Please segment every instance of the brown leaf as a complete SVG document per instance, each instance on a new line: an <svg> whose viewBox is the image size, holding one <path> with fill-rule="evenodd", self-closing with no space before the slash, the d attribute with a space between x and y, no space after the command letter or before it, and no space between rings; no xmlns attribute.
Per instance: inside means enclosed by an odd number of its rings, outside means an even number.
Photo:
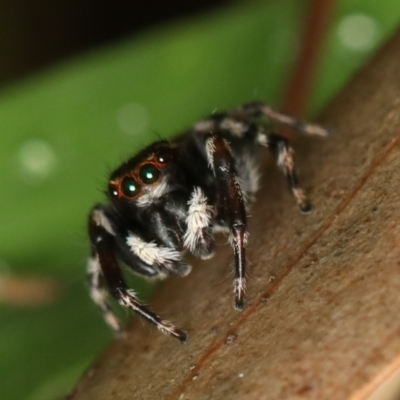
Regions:
<svg viewBox="0 0 400 400"><path fill-rule="evenodd" d="M0 274L0 303L2 303L16 307L33 307L42 306L53 302L63 294L63 289L59 283L52 279L47 277L39 277L8 274Z"/></svg>
<svg viewBox="0 0 400 400"><path fill-rule="evenodd" d="M220 246L216 256L210 261L196 262L192 273L185 279L169 279L162 284L151 303L154 310L188 331L190 340L182 345L135 318L126 338L113 342L82 379L70 397L75 400L171 399L363 399L400 365L400 199L400 33L394 38L337 98L327 108L320 121L335 126L337 134L327 140L303 139L295 144L297 160L303 185L313 200L315 211L307 216L301 215L287 191L283 177L273 168L267 169L257 203L251 211L247 308L240 313L233 309L231 265L232 255L228 245Z"/></svg>

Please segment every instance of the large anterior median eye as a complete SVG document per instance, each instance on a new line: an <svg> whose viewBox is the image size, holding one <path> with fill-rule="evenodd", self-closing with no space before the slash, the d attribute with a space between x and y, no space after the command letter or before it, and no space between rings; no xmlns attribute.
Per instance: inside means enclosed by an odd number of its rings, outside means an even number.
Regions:
<svg viewBox="0 0 400 400"><path fill-rule="evenodd" d="M121 189L124 195L128 197L133 197L137 195L140 191L140 186L135 179L130 177L125 177L127 178L124 178L121 185Z"/></svg>
<svg viewBox="0 0 400 400"><path fill-rule="evenodd" d="M142 182L146 184L150 184L155 183L158 179L160 175L160 171L152 164L145 164L140 168L139 175L139 176Z"/></svg>

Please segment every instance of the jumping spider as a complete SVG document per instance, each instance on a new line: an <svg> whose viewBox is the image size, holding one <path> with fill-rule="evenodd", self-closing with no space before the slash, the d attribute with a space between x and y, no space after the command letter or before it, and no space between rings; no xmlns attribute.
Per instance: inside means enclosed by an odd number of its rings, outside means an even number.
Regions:
<svg viewBox="0 0 400 400"><path fill-rule="evenodd" d="M244 295L246 284L246 261L245 248L248 240L246 208L257 192L259 177L258 166L262 149L267 148L275 154L278 165L286 176L291 190L302 212L308 212L312 209L298 182L292 157L292 149L286 139L270 131L266 124L267 120L275 121L310 135L327 136L327 130L317 125L304 123L274 110L268 105L258 102L253 102L231 111L215 114L197 123L183 135L170 142L160 141L152 144L125 162L110 175L108 187L108 203L95 205L89 216L88 227L91 244L91 255L88 264L91 297L102 310L105 320L115 332L121 332L121 325L108 304L104 286L119 303L155 325L161 331L182 341L186 341L186 334L169 322L165 321L142 305L133 291L126 286L119 265L124 264L138 274L148 277L162 278L171 275L186 276L192 268L184 261L183 252L189 251L202 259L213 257L215 246L213 232L222 230L228 233L229 242L233 249L235 278L234 283L235 309L244 308Z"/></svg>

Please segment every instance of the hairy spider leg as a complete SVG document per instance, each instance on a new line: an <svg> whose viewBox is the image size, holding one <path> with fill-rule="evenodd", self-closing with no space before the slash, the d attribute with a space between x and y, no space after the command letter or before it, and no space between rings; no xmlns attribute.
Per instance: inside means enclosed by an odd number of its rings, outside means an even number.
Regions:
<svg viewBox="0 0 400 400"><path fill-rule="evenodd" d="M286 125L302 133L309 135L325 137L332 133L330 130L319 125L302 121L295 118L279 112L267 104L260 102L250 102L231 112L234 115L241 115L245 118L254 117L259 117L263 116L276 121L284 125Z"/></svg>
<svg viewBox="0 0 400 400"><path fill-rule="evenodd" d="M99 307L102 313L104 319L111 328L114 333L119 336L122 331L122 327L118 319L112 311L107 299L107 295L105 290L104 285L101 279L101 269L98 258L95 252L91 256L88 261L87 268L87 275L89 283L89 287L90 295L95 304Z"/></svg>
<svg viewBox="0 0 400 400"><path fill-rule="evenodd" d="M155 325L161 332L172 336L183 342L187 339L186 334L168 321L163 320L157 315L141 305L134 292L128 288L123 278L115 257L113 249L114 241L114 235L110 231L110 227L105 223L98 218L98 210L93 210L89 217L88 226L89 234L92 247L92 260L97 260L97 265L101 270L102 274L112 296L123 306L135 312L141 317ZM106 320L113 329L118 333L120 329L117 319L112 313L109 306L105 301L104 297L99 296L102 290L99 279L92 279L90 283L94 286L90 288L93 295L97 298L97 302L104 314Z"/></svg>
<svg viewBox="0 0 400 400"><path fill-rule="evenodd" d="M246 283L246 268L245 249L247 242L247 217L241 188L236 170L233 156L229 145L220 132L212 132L204 136L206 152L209 165L213 171L215 176L218 189L221 194L220 201L224 214L224 218L228 223L230 231L229 240L234 252L234 261L236 279L234 280L235 308L239 309L243 309L244 305L244 298Z"/></svg>
<svg viewBox="0 0 400 400"><path fill-rule="evenodd" d="M293 194L302 213L309 213L312 209L311 205L303 190L299 186L298 178L296 172L293 159L293 150L286 138L272 133L267 133L260 131L258 138L260 144L268 148L276 157L278 167L282 170L286 177L289 187Z"/></svg>

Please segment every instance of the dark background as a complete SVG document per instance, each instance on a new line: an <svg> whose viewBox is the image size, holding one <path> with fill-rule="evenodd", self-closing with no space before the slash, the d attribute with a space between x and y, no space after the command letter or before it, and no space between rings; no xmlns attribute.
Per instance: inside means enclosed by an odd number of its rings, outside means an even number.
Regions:
<svg viewBox="0 0 400 400"><path fill-rule="evenodd" d="M0 87L48 65L87 50L119 39L165 21L208 10L233 1L227 0L192 0L188 1L174 0L151 0L141 1L123 0L109 1L87 0L34 0L30 1L22 0L3 0L0 5Z"/></svg>

